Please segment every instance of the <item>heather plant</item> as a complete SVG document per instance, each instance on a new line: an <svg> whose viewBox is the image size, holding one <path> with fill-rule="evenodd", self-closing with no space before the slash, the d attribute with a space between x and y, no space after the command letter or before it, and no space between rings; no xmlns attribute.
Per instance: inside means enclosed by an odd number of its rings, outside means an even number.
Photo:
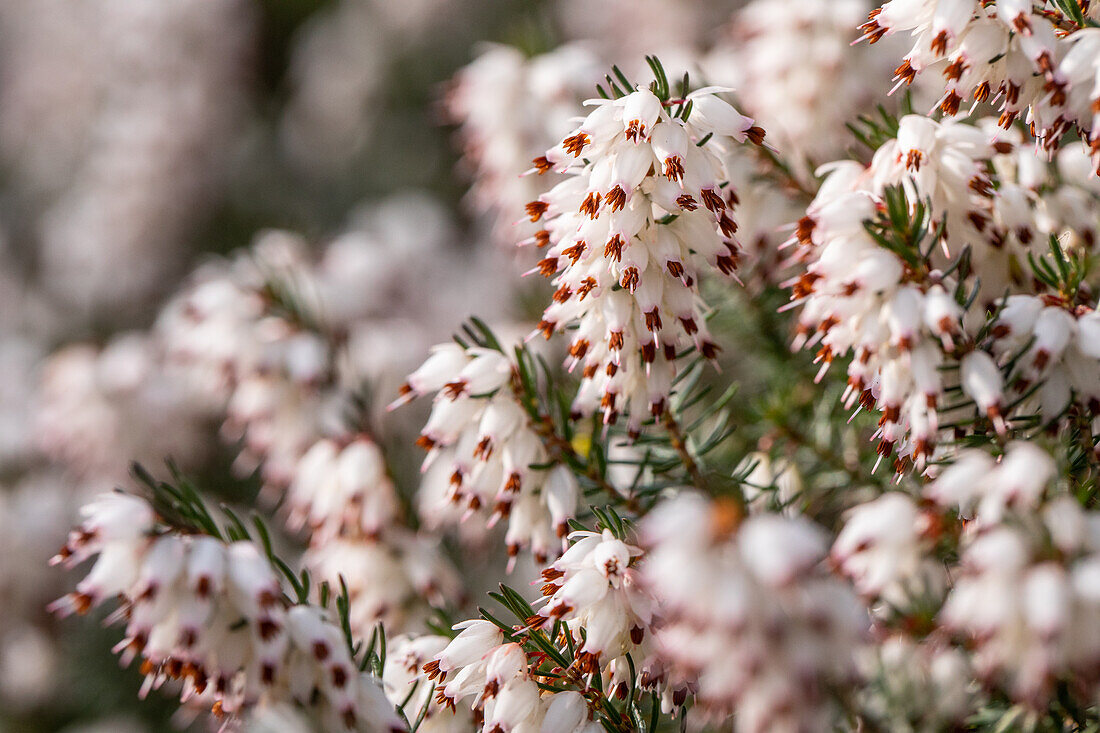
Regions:
<svg viewBox="0 0 1100 733"><path fill-rule="evenodd" d="M121 663L139 667L143 694L168 691L185 713L226 729L516 732L1093 730L1100 726L1100 317L1095 270L1100 222L1100 9L1086 0L892 0L845 27L855 4L755 2L740 11L710 50L687 49L689 71L672 73L671 54L623 60L598 79L599 46L567 45L536 55L494 45L463 70L443 93L487 251L447 267L425 219L408 205L318 251L293 234L266 231L247 249L199 267L129 350L116 345L51 358L39 432L55 459L90 469L134 459L130 481L90 500L53 564L91 567L50 609L63 617L108 607ZM458 289L495 289L524 305L506 315L463 313L449 340L426 344L446 315L445 294L424 286L429 268ZM232 462L204 475L151 453L182 453L211 422ZM384 324L379 301L405 305L433 327L420 331ZM248 479L257 491L221 504L212 484ZM877 87L881 61L896 68L894 90ZM404 244L388 261L373 243L389 237ZM167 435L147 436L151 413L174 427ZM807 38L837 57L792 53ZM886 40L905 31L914 44L906 54ZM506 277L487 263L520 261ZM731 67L739 88L719 86Z"/></svg>

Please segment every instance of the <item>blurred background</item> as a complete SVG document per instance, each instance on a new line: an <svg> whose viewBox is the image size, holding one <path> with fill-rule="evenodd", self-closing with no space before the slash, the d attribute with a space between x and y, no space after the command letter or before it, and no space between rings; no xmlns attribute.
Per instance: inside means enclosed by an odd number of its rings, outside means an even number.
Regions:
<svg viewBox="0 0 1100 733"><path fill-rule="evenodd" d="M169 455L225 500L252 503L261 480L226 434L224 399L205 401L178 386L163 355L173 348L165 333L181 291L260 253L301 265L326 320L346 338L355 370L388 398L402 376L472 313L496 324L523 324L541 311L546 286L517 277L532 261L514 250L523 203L539 191L517 175L562 132L612 62L639 76L645 54L658 54L670 71L737 87L740 103L804 169L845 154L844 121L885 90L896 50L848 48L868 4L860 0L705 2L701 0L400 0L1 0L0 5L0 512L0 731L153 731L187 724L168 697L138 701L139 673L121 669L110 651L116 632L95 632L97 619L53 620L43 609L71 579L43 568L88 495L126 483L131 459L158 466ZM745 199L741 236L761 254L786 237L777 227L798 218L798 193L765 186ZM415 483L416 472L396 447L398 483Z"/></svg>

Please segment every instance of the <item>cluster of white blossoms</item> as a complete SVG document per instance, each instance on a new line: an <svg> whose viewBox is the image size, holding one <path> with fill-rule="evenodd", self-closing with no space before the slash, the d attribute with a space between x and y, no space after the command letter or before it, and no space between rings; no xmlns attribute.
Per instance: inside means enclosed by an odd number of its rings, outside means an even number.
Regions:
<svg viewBox="0 0 1100 733"><path fill-rule="evenodd" d="M575 543L554 563L542 571L544 604L537 612L549 629L552 621L563 621L576 642L575 664L582 673L607 677L604 686L614 692L620 687L628 690L632 682L631 664L636 664L634 672L642 689L655 689L662 693L662 703L666 711L672 709L673 698L682 701L687 689L680 689L678 695L667 689L664 671L653 655L651 636L656 603L650 591L641 587L636 563L643 550L618 539L609 529L602 532L575 532L569 537ZM638 662L627 660L630 653Z"/></svg>
<svg viewBox="0 0 1100 733"><path fill-rule="evenodd" d="M860 0L805 0L794 14L782 0L755 0L737 11L724 32L726 42L717 44L701 63L709 78L722 80L737 90L738 101L768 130L772 141L797 166L802 167L806 160L823 162L842 152L850 137L845 125L877 94L874 83L887 81L891 67L889 50L874 47L849 48L854 29L866 13L866 4Z"/></svg>
<svg viewBox="0 0 1100 733"><path fill-rule="evenodd" d="M1039 708L1047 704L1057 682L1068 680L1085 691L1100 682L1095 663L1100 656L1100 638L1096 634L1100 602L1095 586L1100 568L1100 516L1084 509L1074 498L1051 488L1056 463L1044 449L1028 441L1011 441L997 460L981 449L965 449L921 490L925 502L919 507L908 495L892 492L852 509L832 549L835 562L867 598L886 602L875 616L885 630L892 620L886 609L902 612L903 626L934 624L934 634L922 645L932 686L942 688L936 677L960 681L943 706L933 706L941 718L956 720L968 710L965 680L973 676L991 689L1005 691L1014 699ZM885 644L877 653L880 676L901 686L912 684L912 676L889 670L891 652ZM958 543L959 558L939 558L933 546L952 534ZM947 641L974 652L961 660ZM914 643L899 635L892 644L911 648Z"/></svg>
<svg viewBox="0 0 1100 733"><path fill-rule="evenodd" d="M339 441L323 437L304 454L286 493L287 526L293 531L309 528L309 547L300 562L319 581L327 581L332 587L345 586L350 603L349 622L355 634L368 636L380 621L389 630L406 628L426 611L424 601L437 606L458 600L462 593L455 572L430 537L420 535L405 525L395 487L388 475L382 450L364 434Z"/></svg>
<svg viewBox="0 0 1100 733"><path fill-rule="evenodd" d="M589 703L580 691L544 692L527 653L520 643L506 639L501 629L489 621L471 620L455 625L458 635L439 651L422 669L429 679L437 681L436 704L457 712L459 708L472 710L476 725L473 729L487 733L523 733L537 731L544 733L595 733L604 728L590 717Z"/></svg>
<svg viewBox="0 0 1100 733"><path fill-rule="evenodd" d="M795 347L817 346L823 372L835 358L850 354L846 406L859 404L882 412L878 445L882 457L894 456L899 473L911 462L920 467L934 455L942 424L966 418L969 409L944 398L960 388L1003 433L1007 408L1038 382L1046 380L1040 399L1044 417L1054 419L1068 405L1073 389L1086 404L1096 390L1094 347L1087 339L1092 309L1079 304L1075 294L1055 294L1035 279L1022 276L1031 256L1049 252L1049 239L1073 227L1073 203L1095 205L1095 192L1090 187L1058 182L1058 174L1007 135L991 138L989 129L909 115L900 120L897 136L881 145L868 169L854 162L838 162L823 168L827 177L796 231L800 246L793 259L804 264L804 272L792 281L794 303L802 305ZM942 249L908 259L880 244L865 227L885 209L884 195L889 186L901 186L910 202L927 202L930 225L942 227ZM972 349L988 308L1000 313L987 351ZM1034 333L1035 339L1010 385L1002 372ZM1067 256L1090 247L1090 229L1080 228L1086 237L1060 243ZM953 265L965 248L973 275L961 280ZM1081 151L1066 148L1062 168L1071 168ZM964 297L981 285L968 311ZM1006 291L1024 293L1008 297L1009 309L999 299Z"/></svg>
<svg viewBox="0 0 1100 733"><path fill-rule="evenodd" d="M584 45L568 44L529 59L516 48L500 45L490 46L455 76L445 101L447 115L458 125L457 137L464 157L462 162L472 180L467 196L473 210L491 217L493 236L499 241L510 244L516 240L516 217L526 203L546 190L542 179L521 176L530 166L530 159L570 131L577 105L601 78L602 65Z"/></svg>
<svg viewBox="0 0 1100 733"><path fill-rule="evenodd" d="M929 68L942 72L946 85L938 106L947 115L956 115L967 102L995 104L1000 113L999 123L1006 128L1019 118L1029 125L1039 146L1050 152L1058 147L1065 132L1078 131L1091 146L1095 165L1100 166L1100 125L1096 124L1100 105L1100 30L1087 24L1100 18L1100 9L1089 3L1080 4L1087 9L1085 28L1053 2L1034 3L1027 0L998 0L989 3L976 0L891 0L871 12L862 38L875 42L881 37L908 30L916 41L896 71L897 84L909 83Z"/></svg>
<svg viewBox="0 0 1100 733"><path fill-rule="evenodd" d="M912 618L929 608L938 608L953 585L950 580L955 571L935 555L935 546L951 534L949 513L955 513L966 521L968 536L975 536L1015 515L1026 515L1042 510L1055 466L1049 454L1033 443L1014 440L1007 445L1003 456L997 460L981 449L958 450L951 465L933 467L939 474L922 488L920 505L906 493L890 492L850 509L833 545L830 556L838 569L852 580L857 591L872 604L876 617L887 623L895 615Z"/></svg>
<svg viewBox="0 0 1100 733"><path fill-rule="evenodd" d="M121 605L109 619L126 623L125 637L116 647L125 664L140 656L146 691L174 680L182 683L181 700L210 706L217 717L236 717L255 707L290 701L316 709L329 730L398 731L407 729L377 682L361 672L350 654L342 630L319 607L289 606L271 564L251 541L227 543L210 536L182 534L165 529L147 501L124 493L105 494L83 508L84 522L70 533L69 541L53 561L71 567L95 556L95 564L73 592L55 602L51 609L60 614L83 613L117 596Z"/></svg>
<svg viewBox="0 0 1100 733"><path fill-rule="evenodd" d="M952 588L939 615L943 628L963 636L974 645L972 661L978 679L1005 690L1014 699L1036 707L1048 705L1059 681L1094 694L1100 679L1096 663L1100 655L1100 592L1100 515L1083 509L1075 499L1064 495L1047 503L1039 514L1023 517L1021 522L989 526L966 543Z"/></svg>
<svg viewBox="0 0 1100 733"><path fill-rule="evenodd" d="M831 549L831 558L841 572L852 579L857 591L865 598L885 601L890 607L905 610L915 601L926 599L941 600L947 584L943 565L930 553L941 527L935 514L923 510L907 495L891 491L876 499L856 506L849 511Z"/></svg>
<svg viewBox="0 0 1100 733"><path fill-rule="evenodd" d="M874 646L866 648L861 664L866 679L874 680L868 691L861 696L861 702L872 718L884 724L886 730L949 730L961 725L975 708L979 693L973 681L974 674L968 656L965 652L941 639L915 641L905 634L892 634Z"/></svg>
<svg viewBox="0 0 1100 733"><path fill-rule="evenodd" d="M308 268L304 241L283 232L269 232L256 242L249 255L236 260L228 271L217 265L198 272L193 283L168 304L160 315L157 329L165 345L168 364L179 371L181 380L192 385L198 399L206 399L212 411L225 413L223 433L226 440L242 442L237 468L246 475L261 465L265 484L284 488L295 473L297 462L321 431L325 397L320 388L333 379L334 359L330 342L307 323L300 322L300 313L286 311L286 304L317 297L315 293L296 290L296 274Z"/></svg>
<svg viewBox="0 0 1100 733"><path fill-rule="evenodd" d="M451 641L448 636L426 634L421 636L401 635L387 640L387 652L382 678L385 692L392 701L399 702L408 700L407 709L425 712L418 730L427 733L466 733L474 728L472 716L465 710L452 709L444 703L436 701L433 688L424 667L438 657Z"/></svg>
<svg viewBox="0 0 1100 733"><path fill-rule="evenodd" d="M535 161L535 170L564 173L566 179L527 205L528 218L544 226L528 242L546 250L536 269L552 280L557 289L537 328L548 338L555 332L571 329L569 368L582 367L582 384L572 406L577 416L602 412L605 423L614 423L621 414L628 415L628 430L636 434L649 413L658 417L664 412L681 355L691 347L710 360L718 348L707 330L705 310L699 295L699 277L708 267L732 277L740 251L732 212L738 196L726 186L724 156L739 142L762 144L764 131L716 95L720 88L709 87L690 93L685 100L663 101L646 87L616 99L591 100L594 109L560 144Z"/></svg>
<svg viewBox="0 0 1100 733"><path fill-rule="evenodd" d="M848 586L827 573L822 563L826 553L825 533L806 519L763 514L740 521L738 508L685 493L656 507L642 522L642 536L648 551L641 572L643 581L659 596L661 621L655 631L657 654L668 666L671 683L688 686L700 711L718 721L734 713L733 726L738 731L795 730L825 730L836 713L831 688L850 685L856 678L856 652L868 627L868 618Z"/></svg>
<svg viewBox="0 0 1100 733"><path fill-rule="evenodd" d="M575 475L561 466L546 468L551 456L533 421L512 390L514 365L502 352L488 348L462 346L454 343L437 345L422 366L408 376L394 407L422 394L435 393L432 410L417 443L428 452L421 469L425 474L419 494L420 513L431 526L462 521L477 515L491 528L502 520L507 520L506 542L511 563L522 548L529 548L540 563L560 553L581 493Z"/></svg>
<svg viewBox="0 0 1100 733"><path fill-rule="evenodd" d="M1036 511L1044 502L1047 486L1054 475L1056 467L1050 455L1034 443L1023 441L1012 441L1006 446L1003 457L996 460L984 451L973 449L960 450L953 463L943 469L935 479L924 487L924 495L944 508L957 510L962 516L975 519L982 526L1000 523L1007 512L1028 513Z"/></svg>
<svg viewBox="0 0 1100 733"><path fill-rule="evenodd" d="M1067 410L1075 403L1092 422L1100 396L1100 314L1091 307L1066 302L1062 298L1021 294L1009 296L998 302L998 314L993 327L994 342L992 348L998 364L1006 364L1016 359L1014 369L1003 387L1004 401L1017 405L1019 413L1039 415L1045 424L1051 424L1065 416Z"/></svg>
<svg viewBox="0 0 1100 733"><path fill-rule="evenodd" d="M343 441L323 438L305 452L297 467L297 472L287 491L286 505L288 513L287 525L294 531L307 526L313 540L320 543L343 536L356 535L378 537L397 517L398 503L394 485L387 473L384 457L380 448L365 434Z"/></svg>
<svg viewBox="0 0 1100 733"><path fill-rule="evenodd" d="M193 464L205 454L203 422L206 414L194 405L189 391L160 370L161 358L156 340L136 332L117 336L101 349L88 344L72 344L50 355L42 364L32 431L39 450L64 466L75 476L94 481L113 482L125 477L133 460L159 465L167 455L185 466Z"/></svg>

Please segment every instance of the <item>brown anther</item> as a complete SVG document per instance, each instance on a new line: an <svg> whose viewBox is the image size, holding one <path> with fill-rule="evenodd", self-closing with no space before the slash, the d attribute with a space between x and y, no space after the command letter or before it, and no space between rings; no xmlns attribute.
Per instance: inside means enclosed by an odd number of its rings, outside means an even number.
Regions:
<svg viewBox="0 0 1100 733"><path fill-rule="evenodd" d="M543 215L548 210L548 203L538 200L537 200L526 203L526 212L531 222L537 222Z"/></svg>
<svg viewBox="0 0 1100 733"><path fill-rule="evenodd" d="M590 346L588 339L580 339L575 341L570 345L569 352L570 356L576 359L582 359L587 352Z"/></svg>
<svg viewBox="0 0 1100 733"><path fill-rule="evenodd" d="M586 296L593 290L596 288L598 283L594 277L589 276L580 283L575 291L579 297L579 299L583 301Z"/></svg>
<svg viewBox="0 0 1100 733"><path fill-rule="evenodd" d="M682 278L684 273L684 268L681 262L673 260L666 261L666 268L670 275L677 278Z"/></svg>
<svg viewBox="0 0 1100 733"><path fill-rule="evenodd" d="M658 308L654 307L652 310L644 314L644 318L647 329L651 332L659 331L662 327L662 322Z"/></svg>
<svg viewBox="0 0 1100 733"><path fill-rule="evenodd" d="M475 447L473 453L474 457L484 460L488 460L491 456L493 451L493 447L491 439L487 436L482 438Z"/></svg>
<svg viewBox="0 0 1100 733"><path fill-rule="evenodd" d="M500 499L494 505L494 514L503 519L509 518L512 508L512 501L507 499Z"/></svg>
<svg viewBox="0 0 1100 733"><path fill-rule="evenodd" d="M586 244L584 241L580 241L562 251L562 254L570 258L571 261L574 265L579 260L586 248Z"/></svg>
<svg viewBox="0 0 1100 733"><path fill-rule="evenodd" d="M948 116L953 116L958 113L963 98L951 89L945 96L940 106L941 111Z"/></svg>
<svg viewBox="0 0 1100 733"><path fill-rule="evenodd" d="M946 53L949 38L946 30L941 30L933 39L930 44L930 48L932 52L938 55L942 55Z"/></svg>
<svg viewBox="0 0 1100 733"><path fill-rule="evenodd" d="M732 275L736 268L737 262L736 258L730 253L717 256L715 263L715 267L721 272L726 275Z"/></svg>
<svg viewBox="0 0 1100 733"><path fill-rule="evenodd" d="M745 132L747 139L755 145L762 145L766 135L766 131L761 127L753 125Z"/></svg>
<svg viewBox="0 0 1100 733"><path fill-rule="evenodd" d="M605 245L604 256L613 258L616 262L621 261L622 250L626 243L621 234L615 234L609 239Z"/></svg>
<svg viewBox="0 0 1100 733"><path fill-rule="evenodd" d="M705 188L700 191L700 195L705 206L713 212L717 213L725 210L727 204L722 197L713 188Z"/></svg>
<svg viewBox="0 0 1100 733"><path fill-rule="evenodd" d="M664 171L663 173L667 180L672 181L679 181L683 179L685 173L682 159L678 156L670 156L664 160Z"/></svg>
<svg viewBox="0 0 1100 733"><path fill-rule="evenodd" d="M616 212L622 210L626 202L626 192L622 187L617 185L608 192L605 198L605 202L610 208L612 212Z"/></svg>
<svg viewBox="0 0 1100 733"><path fill-rule="evenodd" d="M804 216L797 222L796 234L797 238L801 244L806 245L812 244L812 233L817 223L809 216Z"/></svg>
<svg viewBox="0 0 1100 733"><path fill-rule="evenodd" d="M463 395L466 391L468 386L465 380L461 379L446 383L442 389L441 392L453 400Z"/></svg>
<svg viewBox="0 0 1100 733"><path fill-rule="evenodd" d="M601 195L597 192L589 192L579 208L580 213L586 214L589 218L593 219L597 218L601 202Z"/></svg>
<svg viewBox="0 0 1100 733"><path fill-rule="evenodd" d="M556 257L546 257L539 261L537 265L540 273L545 277L551 277L557 272L558 266L558 261Z"/></svg>
<svg viewBox="0 0 1100 733"><path fill-rule="evenodd" d="M636 267L631 266L623 270L620 284L623 288L633 292L637 287L639 280L639 273Z"/></svg>
<svg viewBox="0 0 1100 733"><path fill-rule="evenodd" d="M549 171L553 166L546 156L540 156L533 159L533 167L537 170L540 175Z"/></svg>
<svg viewBox="0 0 1100 733"><path fill-rule="evenodd" d="M720 230L725 237L730 238L736 233L738 226L734 220L725 212L723 210L718 219L718 225Z"/></svg>
<svg viewBox="0 0 1100 733"><path fill-rule="evenodd" d="M540 248L544 248L550 244L550 230L542 229L537 231L534 236L536 247Z"/></svg>
<svg viewBox="0 0 1100 733"><path fill-rule="evenodd" d="M693 211L698 208L698 204L694 198L690 195L685 193L676 198L676 203L683 209L689 211Z"/></svg>
<svg viewBox="0 0 1100 733"><path fill-rule="evenodd" d="M956 81L960 80L964 72L967 70L968 66L965 62L963 57L960 56L947 66L945 68L943 72L943 76L950 81ZM908 66L911 73L909 79L911 80L915 72L907 60L902 66ZM900 73L901 67L899 67L898 73Z"/></svg>
<svg viewBox="0 0 1100 733"><path fill-rule="evenodd" d="M615 350L619 350L623 348L624 342L623 332L620 330L609 332L608 344L610 349Z"/></svg>
<svg viewBox="0 0 1100 733"><path fill-rule="evenodd" d="M582 132L576 134L567 138L563 141L562 146L566 151L575 157L579 156L584 147L590 142L589 136Z"/></svg>
<svg viewBox="0 0 1100 733"><path fill-rule="evenodd" d="M273 638L280 631L280 626L273 620L269 618L264 618L259 621L258 626L259 635L264 641L268 641Z"/></svg>

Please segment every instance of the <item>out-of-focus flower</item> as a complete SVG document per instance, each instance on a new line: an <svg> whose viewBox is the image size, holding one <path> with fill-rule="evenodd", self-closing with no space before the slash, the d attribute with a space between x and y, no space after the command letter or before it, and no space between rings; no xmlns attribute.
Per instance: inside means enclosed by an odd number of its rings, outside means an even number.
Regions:
<svg viewBox="0 0 1100 733"><path fill-rule="evenodd" d="M116 481L125 477L132 460L155 466L170 456L186 467L202 457L205 452L204 412L192 403L190 390L162 371L157 341L141 333L118 335L102 350L90 345L70 345L50 356L43 366L33 433L40 450L67 466L75 475Z"/></svg>
<svg viewBox="0 0 1100 733"><path fill-rule="evenodd" d="M116 0L87 4L52 0L4 4L2 42L7 82L0 93L0 152L31 197L25 210L39 218L26 224L40 240L40 282L53 298L88 315L123 315L131 319L157 294L180 264L181 246L204 219L225 176L227 162L243 107L253 25L253 7L240 0L217 0L200 9L184 0Z"/></svg>
<svg viewBox="0 0 1100 733"><path fill-rule="evenodd" d="M51 605L57 614L82 613L117 595L122 604L114 619L126 621L126 637L116 648L125 663L141 656L146 690L175 679L183 682L181 699L211 704L217 716L236 716L255 706L290 701L316 709L332 730L400 731L406 728L375 681L360 671L349 653L342 631L320 608L286 605L279 580L259 548L244 540L227 545L213 537L163 532L150 505L137 497L117 493L105 494L83 508L84 522L70 533L69 541L53 561L71 567L94 556L96 562L76 590Z"/></svg>
<svg viewBox="0 0 1100 733"><path fill-rule="evenodd" d="M474 210L491 216L493 235L501 242L511 244L517 239L516 222L525 205L549 187L543 179L536 177L520 177L530 166L531 159L569 132L576 105L593 90L601 77L597 60L585 46L564 45L549 53L528 59L517 49L506 46L490 46L456 75L446 98L446 112L458 126L458 139L464 154L463 164L472 180L468 197Z"/></svg>
<svg viewBox="0 0 1100 733"><path fill-rule="evenodd" d="M826 556L823 532L804 518L790 519L774 515L756 515L739 524L738 509L686 493L658 506L641 524L647 555L641 571L644 582L658 600L662 622L656 630L657 656L668 664L671 682L689 686L701 711L717 721L734 713L733 726L739 731L824 729L837 711L831 708L827 687L850 684L856 677L856 655L869 621L849 588L824 572L820 561Z"/></svg>

